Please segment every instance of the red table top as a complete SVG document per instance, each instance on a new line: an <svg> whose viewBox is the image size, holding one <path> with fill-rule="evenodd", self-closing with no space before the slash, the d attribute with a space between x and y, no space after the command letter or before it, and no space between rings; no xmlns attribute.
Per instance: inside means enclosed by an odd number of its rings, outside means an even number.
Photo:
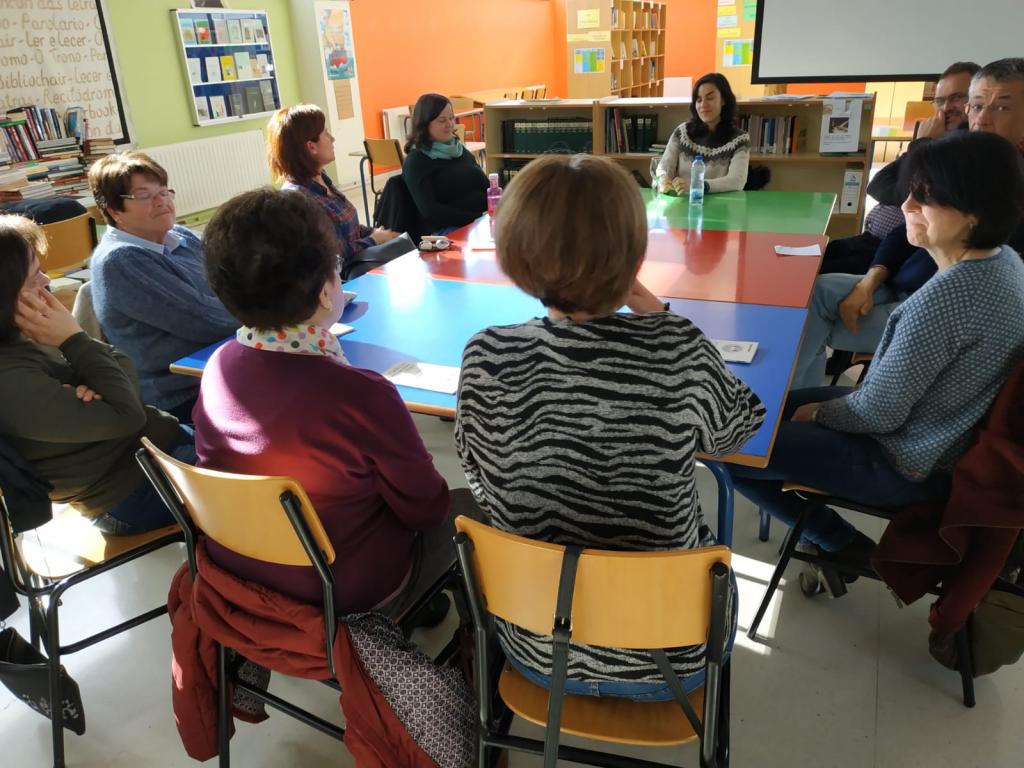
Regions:
<svg viewBox="0 0 1024 768"><path fill-rule="evenodd" d="M776 245L801 246L816 244L823 250L827 242L827 237L810 235L712 230L653 229L649 233L647 254L639 278L655 294L664 297L803 308L807 306L821 262L821 256L779 256L773 251ZM435 278L506 284L510 282L497 264L488 221L484 218L450 234L454 247L446 251L420 254Z"/></svg>

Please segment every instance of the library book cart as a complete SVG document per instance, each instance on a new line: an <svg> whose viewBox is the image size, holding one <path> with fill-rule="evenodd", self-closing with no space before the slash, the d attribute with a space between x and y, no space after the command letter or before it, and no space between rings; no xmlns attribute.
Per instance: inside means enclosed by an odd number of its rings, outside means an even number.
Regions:
<svg viewBox="0 0 1024 768"><path fill-rule="evenodd" d="M505 101L488 103L485 108L487 172L499 174L505 186L525 163L544 154L584 152L607 155L650 181L650 158L659 156L674 129L691 118L689 99L672 97L624 98L611 97L602 99L567 99L543 102ZM765 189L835 193L838 202L825 232L832 238L851 236L861 231L867 177L871 162L870 141L874 96L863 98L857 151L843 154L821 153L819 148L825 99L820 97L784 99L753 99L738 102L739 125L751 135L751 166L766 166L772 175Z"/></svg>

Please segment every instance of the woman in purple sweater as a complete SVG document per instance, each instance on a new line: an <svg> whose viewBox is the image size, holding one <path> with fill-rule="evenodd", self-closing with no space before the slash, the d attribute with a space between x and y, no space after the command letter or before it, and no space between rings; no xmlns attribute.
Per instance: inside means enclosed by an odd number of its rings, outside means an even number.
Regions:
<svg viewBox="0 0 1024 768"><path fill-rule="evenodd" d="M392 614L454 563L448 487L436 469L395 387L378 374L350 366L338 341L328 330L341 314L343 303L336 239L324 211L303 192L264 189L237 196L221 207L203 233L207 275L214 292L242 325L234 339L220 348L206 366L194 415L199 466L246 474L290 475L306 489L336 550L336 604L340 613L378 609ZM235 553L210 539L208 552L218 564L238 575L309 603L321 600L320 580L311 567L270 565Z"/></svg>

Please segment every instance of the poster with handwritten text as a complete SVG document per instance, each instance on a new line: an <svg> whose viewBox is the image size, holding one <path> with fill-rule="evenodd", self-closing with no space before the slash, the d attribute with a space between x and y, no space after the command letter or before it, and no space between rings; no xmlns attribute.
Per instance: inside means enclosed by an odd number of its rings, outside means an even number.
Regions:
<svg viewBox="0 0 1024 768"><path fill-rule="evenodd" d="M63 118L68 107L81 107L88 122L88 135L93 138L124 139L124 123L118 101L116 83L111 68L96 0L4 0L0 5L0 117L9 110L28 105L52 108Z"/></svg>

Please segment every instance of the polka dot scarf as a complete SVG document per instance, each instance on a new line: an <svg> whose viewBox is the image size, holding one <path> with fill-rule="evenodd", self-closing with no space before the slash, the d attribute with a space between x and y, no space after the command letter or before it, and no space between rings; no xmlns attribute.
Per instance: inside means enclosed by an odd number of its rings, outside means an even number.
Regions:
<svg viewBox="0 0 1024 768"><path fill-rule="evenodd" d="M236 332L236 340L244 346L256 349L297 354L322 355L339 364L348 364L338 339L327 329L316 325L295 325L277 329L259 329L243 326Z"/></svg>

